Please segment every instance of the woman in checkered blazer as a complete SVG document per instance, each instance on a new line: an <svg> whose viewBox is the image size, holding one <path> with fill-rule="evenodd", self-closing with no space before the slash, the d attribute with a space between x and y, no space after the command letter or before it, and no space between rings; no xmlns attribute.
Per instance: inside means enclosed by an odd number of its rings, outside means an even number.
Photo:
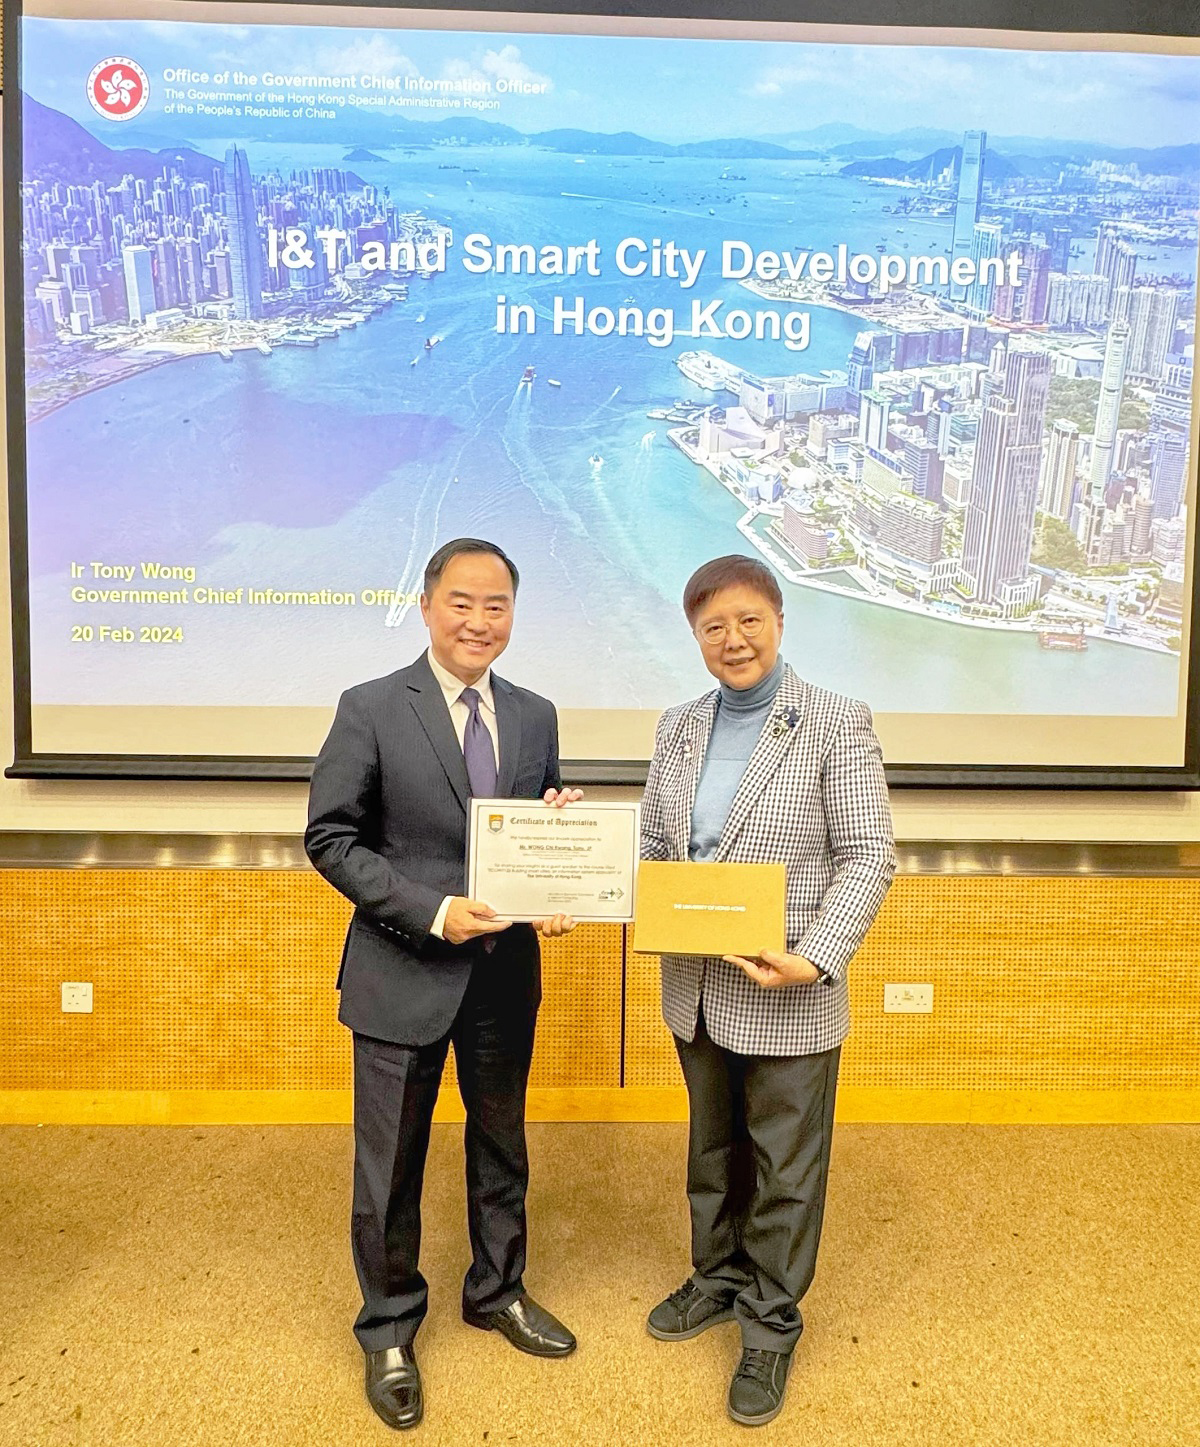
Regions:
<svg viewBox="0 0 1200 1447"><path fill-rule="evenodd" d="M693 1276L649 1313L648 1330L661 1340L687 1340L721 1321L738 1320L744 1348L727 1397L730 1416L747 1426L768 1422L781 1410L791 1355L803 1327L798 1305L814 1273L825 1195L840 1046L849 1026L846 971L889 887L895 868L891 818L881 752L866 705L804 682L781 658L782 596L772 571L761 561L731 555L702 565L685 587L683 606L717 690L666 711L660 720L643 803L642 857L661 860L784 862L787 870L787 954L764 951L752 960L731 956L663 956L662 1011L675 1039L691 1103L687 1187L691 1213Z"/></svg>

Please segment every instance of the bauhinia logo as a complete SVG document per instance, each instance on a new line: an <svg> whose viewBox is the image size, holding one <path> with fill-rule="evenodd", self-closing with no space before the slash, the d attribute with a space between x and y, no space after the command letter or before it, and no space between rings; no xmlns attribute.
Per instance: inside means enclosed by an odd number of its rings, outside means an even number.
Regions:
<svg viewBox="0 0 1200 1447"><path fill-rule="evenodd" d="M146 72L128 57L111 57L99 63L92 71L87 81L87 95L94 109L100 114L110 119L121 121L132 119L142 111L148 100L149 82Z"/></svg>

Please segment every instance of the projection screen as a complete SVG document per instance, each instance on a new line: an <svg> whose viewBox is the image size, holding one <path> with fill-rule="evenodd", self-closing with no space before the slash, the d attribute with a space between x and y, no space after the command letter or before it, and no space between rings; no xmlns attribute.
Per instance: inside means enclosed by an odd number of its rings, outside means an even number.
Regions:
<svg viewBox="0 0 1200 1447"><path fill-rule="evenodd" d="M1197 784L1192 657L1197 206L1200 176L1200 54L1195 39L434 10L379 6L30 0L7 16L5 207L8 384L18 773L303 776L343 689L411 662L426 644L418 605L425 559L451 536L482 536L502 544L522 571L513 639L498 671L556 700L571 777L632 782L643 776L658 713L710 684L678 603L685 579L705 559L740 552L766 561L784 592L784 655L805 678L869 702L897 781L1186 787Z"/></svg>

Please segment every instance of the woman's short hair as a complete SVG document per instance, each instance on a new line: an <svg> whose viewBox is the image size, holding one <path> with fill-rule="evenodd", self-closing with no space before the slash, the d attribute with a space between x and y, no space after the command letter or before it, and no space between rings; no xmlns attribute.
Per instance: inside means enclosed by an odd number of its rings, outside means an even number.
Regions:
<svg viewBox="0 0 1200 1447"><path fill-rule="evenodd" d="M700 566L689 579L683 593L683 608L689 625L693 624L697 614L707 601L717 593L731 587L745 586L760 593L777 614L783 611L782 593L772 570L760 560L741 555L727 555L712 560Z"/></svg>

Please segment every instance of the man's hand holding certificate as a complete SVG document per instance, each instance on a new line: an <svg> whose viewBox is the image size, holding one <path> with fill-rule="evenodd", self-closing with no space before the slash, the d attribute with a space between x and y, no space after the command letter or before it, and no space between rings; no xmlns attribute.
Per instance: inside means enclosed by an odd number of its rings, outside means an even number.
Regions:
<svg viewBox="0 0 1200 1447"><path fill-rule="evenodd" d="M558 937L572 931L577 922L571 915L560 912L551 916L534 919L531 924L546 937ZM544 803L556 808L563 808L566 804L580 801L583 797L583 790L564 788L560 790L548 789L544 797Z"/></svg>
<svg viewBox="0 0 1200 1447"><path fill-rule="evenodd" d="M622 922L632 920L640 828L639 805L622 803L580 804L578 791L563 791L543 804L525 800L476 798L471 801L467 891L472 898L488 900L498 919L532 921L547 935L565 933L573 921Z"/></svg>

